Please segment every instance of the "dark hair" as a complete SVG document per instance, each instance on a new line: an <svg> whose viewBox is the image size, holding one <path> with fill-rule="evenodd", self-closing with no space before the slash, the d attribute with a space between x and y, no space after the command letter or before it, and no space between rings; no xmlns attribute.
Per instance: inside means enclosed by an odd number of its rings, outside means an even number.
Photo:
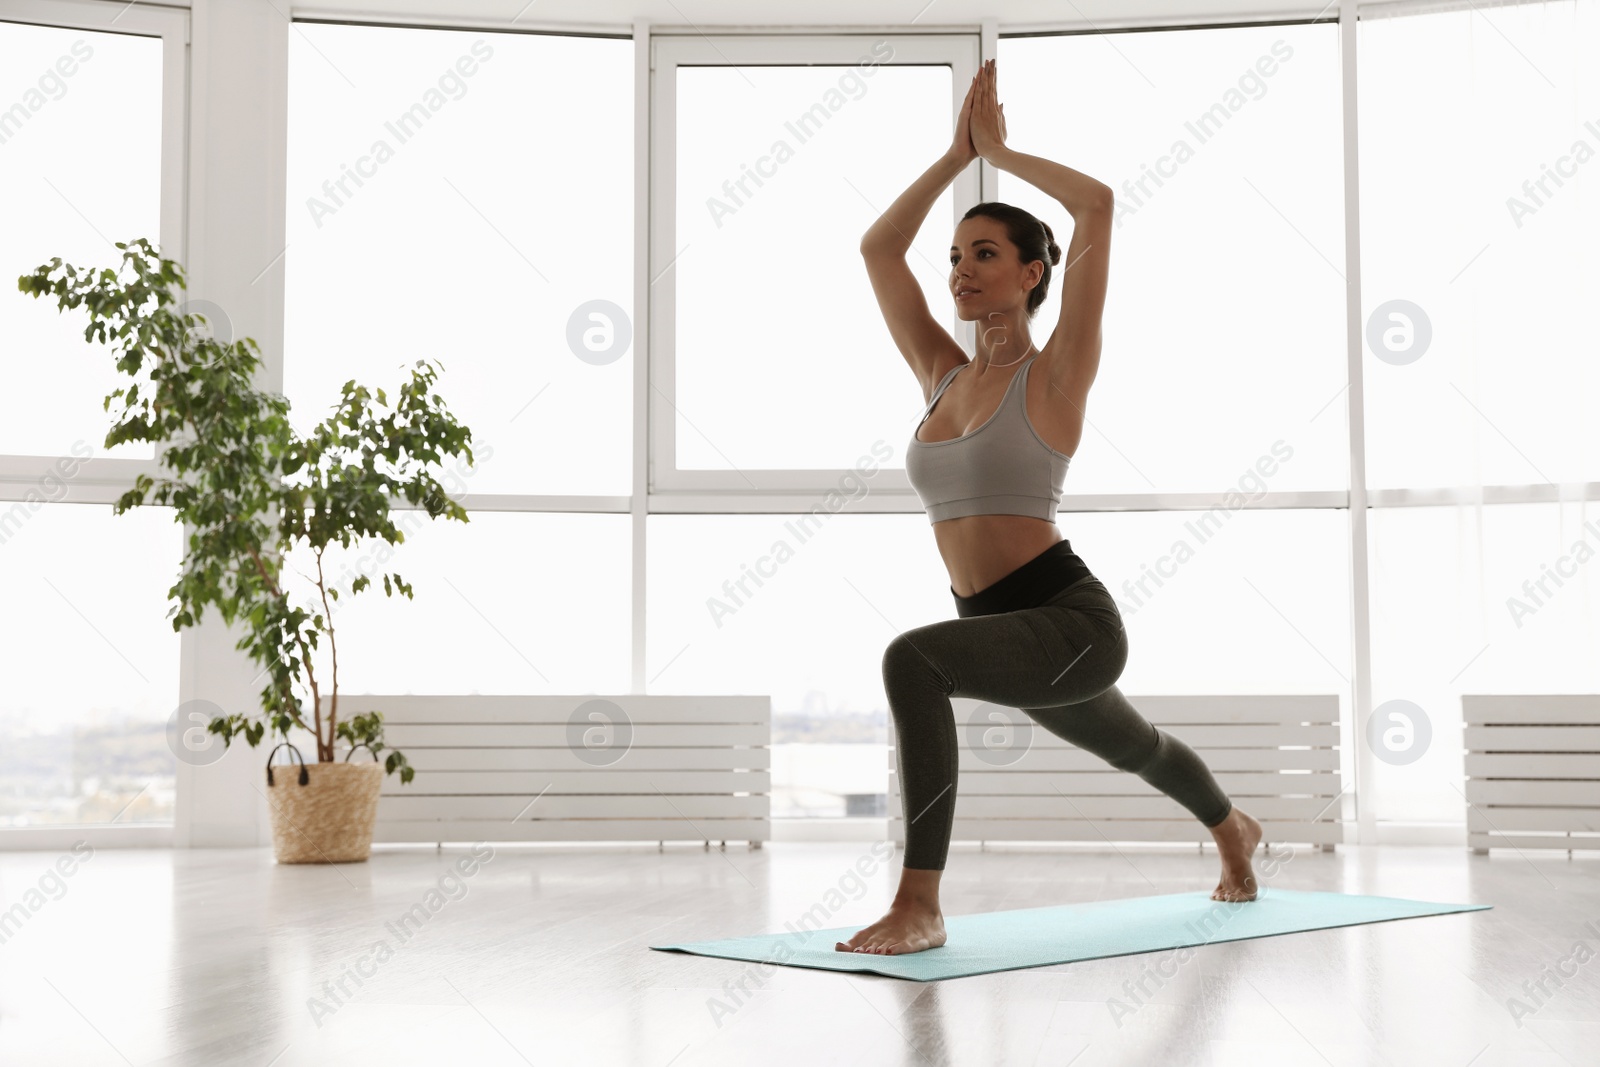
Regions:
<svg viewBox="0 0 1600 1067"><path fill-rule="evenodd" d="M1037 260L1042 261L1044 265L1040 280L1028 294L1026 308L1028 316L1032 318L1047 294L1053 266L1059 264L1062 252L1047 224L1025 209L1001 202L980 202L969 209L962 217L962 221L978 216L993 218L1005 224L1008 238L1018 249L1021 262L1025 265Z"/></svg>

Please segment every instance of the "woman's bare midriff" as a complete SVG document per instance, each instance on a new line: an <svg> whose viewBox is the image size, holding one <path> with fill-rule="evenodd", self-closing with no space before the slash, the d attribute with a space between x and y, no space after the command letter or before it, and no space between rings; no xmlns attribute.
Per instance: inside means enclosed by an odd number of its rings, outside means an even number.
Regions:
<svg viewBox="0 0 1600 1067"><path fill-rule="evenodd" d="M937 545L950 576L950 585L955 594L965 597L971 596L1001 579L1064 538L1055 522L1021 515L992 514L964 516L932 524Z"/></svg>
<svg viewBox="0 0 1600 1067"><path fill-rule="evenodd" d="M950 577L950 586L958 596L970 596L996 582L1064 538L1055 522L1023 515L990 514L964 516L932 524L936 542ZM977 431L996 415L1011 378L1001 379L997 369L991 377L976 377L981 368L958 374L913 435L925 443L942 443ZM1083 397L1070 404L1043 404L1035 395L1052 389L1048 377L1030 375L1024 400L1024 417L1049 446L1070 457L1078 449L1083 429ZM924 439L922 427L944 436ZM961 383L968 374L975 375L972 381Z"/></svg>

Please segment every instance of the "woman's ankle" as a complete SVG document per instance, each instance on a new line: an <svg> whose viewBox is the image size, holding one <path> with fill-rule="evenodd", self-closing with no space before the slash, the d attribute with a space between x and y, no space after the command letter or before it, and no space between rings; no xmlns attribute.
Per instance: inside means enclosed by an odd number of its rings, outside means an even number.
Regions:
<svg viewBox="0 0 1600 1067"><path fill-rule="evenodd" d="M937 897L931 899L924 897L904 897L897 895L889 907L890 912L895 912L909 914L943 915Z"/></svg>
<svg viewBox="0 0 1600 1067"><path fill-rule="evenodd" d="M900 882L890 909L939 913L939 883L942 877L943 870L926 870L911 868L902 868Z"/></svg>

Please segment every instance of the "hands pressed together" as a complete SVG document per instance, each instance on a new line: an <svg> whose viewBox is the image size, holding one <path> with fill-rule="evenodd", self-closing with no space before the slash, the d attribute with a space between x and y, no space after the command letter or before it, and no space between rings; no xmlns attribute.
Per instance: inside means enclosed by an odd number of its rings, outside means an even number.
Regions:
<svg viewBox="0 0 1600 1067"><path fill-rule="evenodd" d="M951 152L965 164L981 157L993 163L995 154L1005 147L1006 130L1003 106L998 100L995 60L988 60L974 77L957 120Z"/></svg>

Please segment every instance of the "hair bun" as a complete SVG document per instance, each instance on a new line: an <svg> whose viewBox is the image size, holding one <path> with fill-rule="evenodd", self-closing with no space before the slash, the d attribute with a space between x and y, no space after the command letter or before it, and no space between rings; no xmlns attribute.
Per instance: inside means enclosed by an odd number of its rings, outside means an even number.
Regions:
<svg viewBox="0 0 1600 1067"><path fill-rule="evenodd" d="M1061 250L1054 237L1052 229L1046 221L1038 220L1046 239L1047 254L1052 266L1059 265L1061 257Z"/></svg>

